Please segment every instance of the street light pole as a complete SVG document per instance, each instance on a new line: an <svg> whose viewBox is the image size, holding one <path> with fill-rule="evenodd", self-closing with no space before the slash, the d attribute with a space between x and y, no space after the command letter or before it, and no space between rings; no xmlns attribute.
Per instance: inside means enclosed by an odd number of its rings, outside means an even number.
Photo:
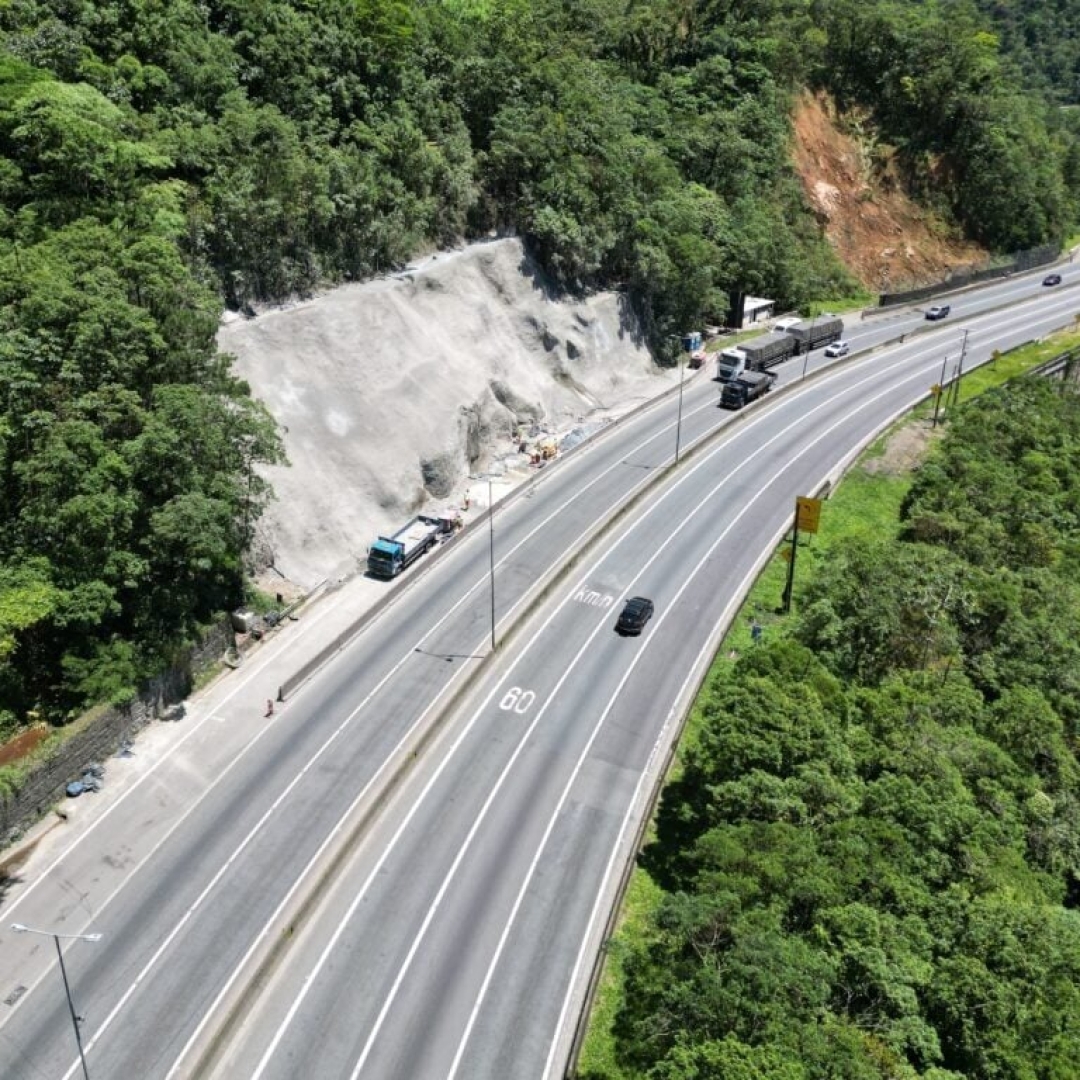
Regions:
<svg viewBox="0 0 1080 1080"><path fill-rule="evenodd" d="M948 355L946 354L943 360L942 372L939 381L939 391L935 399L935 407L932 425L935 429L938 424L939 410L942 397L947 396L948 392L946 385L946 373L948 361Z"/></svg>
<svg viewBox="0 0 1080 1080"><path fill-rule="evenodd" d="M800 382L805 378L810 354L812 347L814 327L816 323L816 313L811 320L809 343L805 355Z"/></svg>
<svg viewBox="0 0 1080 1080"><path fill-rule="evenodd" d="M959 401L960 382L962 378L964 361L966 353L967 341L970 331L967 329L963 329L963 336L962 347L959 361L958 372L955 389L953 393L952 404L957 405Z"/></svg>
<svg viewBox="0 0 1080 1080"><path fill-rule="evenodd" d="M493 520L493 507L492 482L490 478L487 480L489 497L488 504L489 530L490 597L491 601L491 635L492 651L496 652L496 620L495 589L495 566Z"/></svg>
<svg viewBox="0 0 1080 1080"><path fill-rule="evenodd" d="M682 358L682 353L680 353L680 375L678 405L678 411L675 454L675 464L677 465L679 461L681 434L681 421L683 401L684 365Z"/></svg>
<svg viewBox="0 0 1080 1080"><path fill-rule="evenodd" d="M56 949L67 1001L79 1054L84 1080L90 1080L81 1038L79 1023L80 1019L76 1013L64 962L60 939L81 940L95 943L101 940L102 935L98 933L86 934L64 934L32 928L20 923L12 923L11 929L19 933L30 933L53 938Z"/></svg>

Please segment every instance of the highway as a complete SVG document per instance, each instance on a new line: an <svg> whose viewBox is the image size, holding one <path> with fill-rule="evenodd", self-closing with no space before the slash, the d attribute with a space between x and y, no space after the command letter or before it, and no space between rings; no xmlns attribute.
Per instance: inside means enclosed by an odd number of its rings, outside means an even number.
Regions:
<svg viewBox="0 0 1080 1080"><path fill-rule="evenodd" d="M530 490L497 509L493 524L498 652L491 656L490 536L477 529L455 541L389 607L271 718L257 725L227 680L209 696L184 742L83 837L3 900L0 1076L76 1077L80 1070L51 940L8 932L11 921L104 935L98 944L71 943L65 953L91 1072L94 1076L360 1077L558 1077L617 880L664 752L724 626L790 517L794 495L811 493L876 432L920 398L958 358L967 328L965 366L1074 320L1076 275L1067 266L1064 286L1042 290L1040 274L955 296L951 318L931 325L911 311L869 318L844 335L858 351L906 335L906 340L819 371L821 352L785 364L780 385L799 383L739 415L717 409L717 386L702 372L686 382L679 435L683 461L675 470L676 396L638 414L547 471ZM621 639L611 630L622 599L637 592L653 597L658 612L640 639Z"/></svg>

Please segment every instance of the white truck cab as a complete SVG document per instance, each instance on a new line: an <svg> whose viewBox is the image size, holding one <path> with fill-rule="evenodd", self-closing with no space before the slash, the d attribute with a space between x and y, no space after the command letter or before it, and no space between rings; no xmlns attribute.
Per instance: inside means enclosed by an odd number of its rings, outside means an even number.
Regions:
<svg viewBox="0 0 1080 1080"><path fill-rule="evenodd" d="M735 380L748 368L746 353L737 347L731 347L720 352L717 358L716 378L722 382L729 382Z"/></svg>

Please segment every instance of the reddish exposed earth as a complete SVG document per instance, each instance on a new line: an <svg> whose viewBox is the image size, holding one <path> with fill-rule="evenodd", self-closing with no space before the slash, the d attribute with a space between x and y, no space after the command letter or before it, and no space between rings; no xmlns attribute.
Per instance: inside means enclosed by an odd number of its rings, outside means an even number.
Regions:
<svg viewBox="0 0 1080 1080"><path fill-rule="evenodd" d="M0 767L19 760L31 753L49 734L49 728L39 726L25 730L6 743L0 745Z"/></svg>
<svg viewBox="0 0 1080 1080"><path fill-rule="evenodd" d="M840 116L828 95L804 93L798 99L793 118L794 137L793 158L807 197L840 259L870 291L899 290L942 279L949 271L985 263L989 254L977 245L963 239L954 228L911 200L904 191L894 149L879 141L874 128L866 116L853 112Z"/></svg>

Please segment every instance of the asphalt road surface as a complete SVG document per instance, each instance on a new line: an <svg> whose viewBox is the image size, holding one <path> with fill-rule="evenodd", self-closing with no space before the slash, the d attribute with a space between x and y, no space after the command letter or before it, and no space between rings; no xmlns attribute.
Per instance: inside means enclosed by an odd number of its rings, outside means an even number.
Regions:
<svg viewBox="0 0 1080 1080"><path fill-rule="evenodd" d="M918 311L874 317L845 334L858 354L821 372L821 351L783 366L780 391L736 415L717 408L717 385L700 372L676 395L614 427L496 510L492 535L476 528L447 547L384 612L269 719L255 718L239 672L211 691L158 761L4 898L0 951L0 1076L31 1080L78 1076L80 1068L51 938L9 932L12 921L72 933L102 933L99 943L68 942L64 951L91 1075L98 1077L222 1077L536 1078L560 1075L607 914L652 784L694 687L743 592L789 522L795 495L811 494L880 429L963 361L968 370L990 354L1074 321L1073 269L1066 266L1063 286L1043 289L1040 274L956 296L949 320L927 324ZM654 598L658 612L639 639L621 639L612 629L623 598L640 593ZM281 676L297 655L286 636L265 655L263 680ZM497 654L491 654L490 539L494 539ZM677 431L682 462L672 469Z"/></svg>

